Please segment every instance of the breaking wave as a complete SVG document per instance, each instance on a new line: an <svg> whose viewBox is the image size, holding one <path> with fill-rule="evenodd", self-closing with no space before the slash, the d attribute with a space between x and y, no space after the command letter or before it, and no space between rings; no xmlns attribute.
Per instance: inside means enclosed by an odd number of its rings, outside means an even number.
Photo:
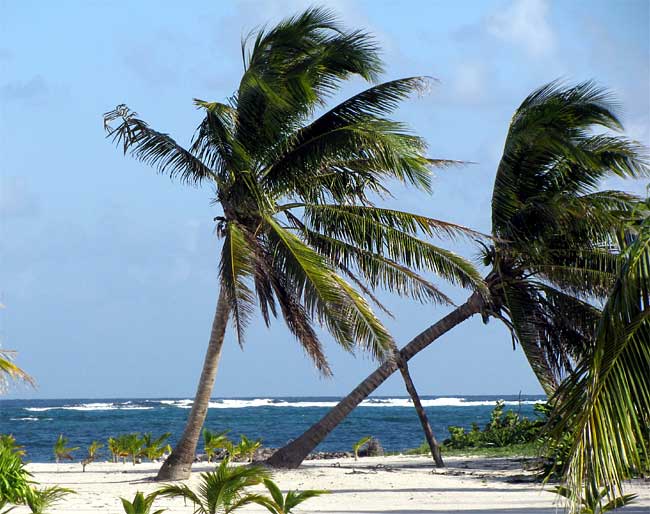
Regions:
<svg viewBox="0 0 650 514"><path fill-rule="evenodd" d="M309 401L301 400L293 401L265 398L247 400L239 399L226 399L209 401L209 409L229 409L263 407L304 408L312 408L316 407L327 408L334 407L338 402L334 400L322 401ZM463 407L492 406L496 405L496 400L473 400L460 397L444 397L431 399L422 399L423 407ZM371 398L363 401L359 407L412 407L411 399L404 398ZM188 409L192 407L192 400L188 399L181 400L162 400L158 403L169 406ZM518 405L531 405L542 402L544 400L509 400L504 402L507 406Z"/></svg>

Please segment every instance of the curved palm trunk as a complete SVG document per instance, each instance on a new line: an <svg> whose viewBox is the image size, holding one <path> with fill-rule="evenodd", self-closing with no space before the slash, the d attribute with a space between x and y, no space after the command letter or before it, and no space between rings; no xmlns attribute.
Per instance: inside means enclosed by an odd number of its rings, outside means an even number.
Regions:
<svg viewBox="0 0 650 514"><path fill-rule="evenodd" d="M417 391L410 375L407 361L400 356L400 360L398 364L399 369L404 381L407 390L413 403L423 429L424 434L432 455L432 457L437 467L444 467L444 463L442 458L440 446L435 437Z"/></svg>
<svg viewBox="0 0 650 514"><path fill-rule="evenodd" d="M224 290L222 289L219 295L208 346L194 401L183 434L170 455L165 461L159 471L156 480L162 481L181 480L189 478L192 464L195 458L196 449L203 425L207 414L209 403L217 373L221 353L229 314L228 306Z"/></svg>
<svg viewBox="0 0 650 514"><path fill-rule="evenodd" d="M343 421L347 415L382 384L397 368L397 363L393 359L382 364L333 408L319 421L297 438L274 453L265 463L270 466L281 468L295 468L299 466L307 455L319 444ZM479 293L474 293L466 302L418 335L400 351L402 358L407 361L438 338L473 315L480 312L483 302Z"/></svg>

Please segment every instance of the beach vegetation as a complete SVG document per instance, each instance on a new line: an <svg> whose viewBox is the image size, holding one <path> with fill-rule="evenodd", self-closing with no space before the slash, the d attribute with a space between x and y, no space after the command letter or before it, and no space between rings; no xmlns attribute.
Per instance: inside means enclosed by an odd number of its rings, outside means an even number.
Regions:
<svg viewBox="0 0 650 514"><path fill-rule="evenodd" d="M264 479L263 483L270 495L270 497L257 499L255 503L262 505L268 509L273 514L290 514L293 509L308 499L329 493L329 491L321 490L290 491L284 496L276 483L269 479Z"/></svg>
<svg viewBox="0 0 650 514"><path fill-rule="evenodd" d="M593 487L585 488L585 493L583 497L578 498L577 504L574 508L575 514L603 514L631 504L636 498L637 494L627 494L619 496L612 496L611 492L605 487L600 488L594 484ZM572 490L563 486L558 486L551 490L573 503L575 502L575 496Z"/></svg>
<svg viewBox="0 0 650 514"><path fill-rule="evenodd" d="M109 437L107 441L107 447L111 454L111 458L113 463L117 463L120 457L121 457L120 452L120 445L118 439L114 437Z"/></svg>
<svg viewBox="0 0 650 514"><path fill-rule="evenodd" d="M104 115L107 136L126 153L173 178L192 185L209 185L215 189L214 201L223 211L215 217L216 233L223 240L219 270L220 289L204 366L186 428L157 475L158 481L188 478L208 408L227 326L230 319L240 344L244 343L245 329L258 304L265 324L279 315L323 375L332 374L315 326L321 324L345 350L364 349L379 360L395 354L393 340L368 303L373 302L387 311L371 291L380 287L422 301L452 302L422 273L431 271L463 287L484 289L480 275L468 261L451 252L419 238L423 236L478 236L475 232L436 219L377 206L374 202L390 195L387 181L406 183L426 191L431 189L431 167L455 164L427 157L425 140L410 133L405 125L387 118L404 99L429 87L425 77L410 77L377 84L314 118L347 80L355 77L375 83L383 69L377 42L367 33L345 30L330 10L314 8L250 35L243 43L244 72L235 94L226 103L198 100L194 102L204 115L189 149L184 148L167 134L155 130L123 104Z"/></svg>
<svg viewBox="0 0 650 514"><path fill-rule="evenodd" d="M168 432L154 439L151 433L144 433L142 436L142 443L140 453L139 455L148 459L153 462L158 460L166 453L171 453L171 446L165 442L172 434Z"/></svg>
<svg viewBox="0 0 650 514"><path fill-rule="evenodd" d="M503 447L518 444L530 443L539 440L541 431L547 422L547 410L543 407L535 406L535 410L542 415L536 419L531 419L521 416L513 410L505 410L503 401L498 401L491 414L491 418L487 425L482 429L475 422L468 432L463 427L453 426L448 427L450 437L444 441L445 447L456 449L494 447Z"/></svg>
<svg viewBox="0 0 650 514"><path fill-rule="evenodd" d="M358 460L359 454L359 450L369 443L371 441L372 437L373 436L364 436L355 443L354 443L352 448L355 460Z"/></svg>
<svg viewBox="0 0 650 514"><path fill-rule="evenodd" d="M87 457L81 461L82 467L82 472L84 472L87 465L95 461L98 455L99 450L105 446L98 441L92 441L87 450Z"/></svg>
<svg viewBox="0 0 650 514"><path fill-rule="evenodd" d="M221 432L213 432L206 428L203 429L204 449L208 462L213 462L217 455L217 451L227 449L230 442L227 436L229 429Z"/></svg>
<svg viewBox="0 0 650 514"><path fill-rule="evenodd" d="M490 269L485 278L490 296L474 293L467 301L414 338L400 352L407 361L453 328L476 314L480 314L485 322L494 319L504 323L511 333L513 348L519 345L545 391L551 395L565 377L572 374L590 352L601 317L599 309L617 279L618 255L622 250L615 233L638 202L636 196L620 191L602 189L604 181L610 178L637 178L649 175L648 159L641 145L615 132L623 128L616 114L617 105L609 93L592 82L569 85L553 82L533 91L520 105L512 118L493 186L491 211L493 239L490 244L481 246L484 265ZM395 363L385 362L304 433L276 452L267 462L271 465L294 468L365 399L398 369Z"/></svg>
<svg viewBox="0 0 650 514"><path fill-rule="evenodd" d="M0 393L4 392L8 389L10 381L21 381L33 387L36 386L35 380L30 375L24 371L13 362L16 352L0 348Z"/></svg>
<svg viewBox="0 0 650 514"><path fill-rule="evenodd" d="M31 487L28 491L24 499L25 505L31 510L32 514L47 514L51 508L67 495L76 493L71 489L56 486L43 488Z"/></svg>
<svg viewBox="0 0 650 514"><path fill-rule="evenodd" d="M120 453L124 461L126 457L130 457L133 465L135 465L142 452L144 441L139 433L130 433L118 436L118 441Z"/></svg>
<svg viewBox="0 0 650 514"><path fill-rule="evenodd" d="M155 493L145 496L142 492L138 491L135 496L132 502L124 498L121 498L123 508L126 514L161 514L167 509L161 509L154 511L150 510L153 508L153 504L157 496Z"/></svg>
<svg viewBox="0 0 650 514"><path fill-rule="evenodd" d="M113 462L117 462L120 458L125 463L127 458L130 458L133 464L137 463L138 459L147 458L153 462L161 458L167 452L171 452L171 446L165 443L167 439L171 436L171 433L165 433L156 438L150 433L129 433L127 434L121 434L115 437L109 437L107 443L108 448L111 453Z"/></svg>
<svg viewBox="0 0 650 514"><path fill-rule="evenodd" d="M53 450L55 458L57 464L64 460L73 460L73 452L77 451L80 447L68 447L68 439L62 434L60 434L57 439L54 446Z"/></svg>
<svg viewBox="0 0 650 514"><path fill-rule="evenodd" d="M261 447L263 441L259 440L253 440L242 434L240 437L240 441L234 449L236 455L242 458L247 462L252 462L254 456L257 449Z"/></svg>
<svg viewBox="0 0 650 514"><path fill-rule="evenodd" d="M21 446L18 446L15 439L12 435L2 435L0 438L0 502L15 504L19 504L23 503L25 498L28 493L31 486L31 475L26 468L23 459L24 452Z"/></svg>
<svg viewBox="0 0 650 514"><path fill-rule="evenodd" d="M184 484L172 484L164 486L155 491L154 495L168 497L180 497L192 503L196 514L228 514L246 505L260 502L265 499L263 495L247 493L247 488L260 484L266 479L270 478L269 472L261 466L229 466L229 459L224 459L214 472L200 473L199 482L195 490Z"/></svg>
<svg viewBox="0 0 650 514"><path fill-rule="evenodd" d="M619 245L623 250L618 256L616 279L606 299L594 336L594 343L576 371L565 380L555 394L556 405L552 412L548 435L551 440L569 435L568 449L560 468L565 488L561 492L571 500L569 504L571 512L580 512L584 498L601 501L603 492L610 504L623 497L623 480L650 472L650 329L650 198L638 204L619 234Z"/></svg>

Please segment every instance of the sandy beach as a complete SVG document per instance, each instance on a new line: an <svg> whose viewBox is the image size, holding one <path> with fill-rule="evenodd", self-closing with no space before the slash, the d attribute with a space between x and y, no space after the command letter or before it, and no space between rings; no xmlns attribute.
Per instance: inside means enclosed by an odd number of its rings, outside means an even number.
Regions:
<svg viewBox="0 0 650 514"><path fill-rule="evenodd" d="M503 458L448 458L446 469L434 470L428 458L410 456L363 458L356 462L352 459L321 460L307 461L299 470L275 471L274 478L283 491L295 489L327 489L332 493L313 499L301 505L298 512L341 513L417 513L436 512L551 514L559 511L556 496L531 481L531 472L525 470L525 460ZM74 489L77 494L69 496L50 512L56 513L122 513L120 496L132 499L136 491L151 492L161 485L151 481L157 469L156 463L133 464L92 463L83 474L79 464L45 464L33 463L27 467L41 485L57 485ZM620 511L639 514L650 512L650 482L636 481L627 487L627 492L639 494L638 502ZM170 514L189 514L194 510L181 500L160 498L156 504L157 508L166 508ZM195 483L200 472L212 469L209 465L197 464L189 483ZM267 512L264 508L257 506L246 507L242 512ZM15 513L27 513L28 509L18 508Z"/></svg>

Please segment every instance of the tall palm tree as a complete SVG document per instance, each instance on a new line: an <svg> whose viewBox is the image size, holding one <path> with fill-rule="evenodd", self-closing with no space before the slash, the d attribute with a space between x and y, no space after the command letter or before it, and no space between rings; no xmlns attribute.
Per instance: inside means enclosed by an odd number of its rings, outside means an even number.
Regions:
<svg viewBox="0 0 650 514"><path fill-rule="evenodd" d="M622 126L614 111L614 105L606 91L589 81L570 87L554 82L540 88L526 98L513 115L495 180L492 201L492 244L483 248L484 263L492 268L485 278L490 294L489 299L478 293L473 293L466 302L418 335L401 350L402 358L407 361L455 326L476 314L501 320L510 329L514 344L518 342L545 391L550 394L589 346L600 312L586 299L605 295L613 279L615 257L606 248L623 214L633 208L634 198L622 192L597 190L601 181L610 176L637 177L648 173L647 163L639 145L619 135L595 133L595 129L621 130ZM269 458L267 464L278 467L296 467L357 406L383 383L398 367L393 360L382 364L314 425Z"/></svg>
<svg viewBox="0 0 650 514"><path fill-rule="evenodd" d="M324 325L344 349L364 348L378 358L392 357L394 342L365 299L376 300L371 291L378 286L422 300L448 301L447 297L418 272L430 270L464 287L481 287L481 277L467 261L418 237L461 234L462 228L429 218L375 206L368 196L379 197L389 194L383 182L392 179L430 189L430 166L447 163L426 159L424 140L409 133L404 125L385 118L403 99L423 86L424 78L413 77L375 85L338 105L312 121L314 114L352 75L374 81L382 69L374 39L361 31L346 32L327 9L311 9L251 36L243 46L245 70L238 89L227 103L194 101L206 113L188 150L183 148L168 135L154 130L123 104L104 116L108 136L127 153L168 175L192 184L210 183L215 189L215 201L224 212L215 218L218 236L223 238L220 267L220 291L203 369L185 430L169 458L159 470L158 480L187 478L207 411L228 321L232 320L240 345L244 340L244 330L257 302L266 323L279 314L320 371L328 376L331 372L313 325L315 321Z"/></svg>
<svg viewBox="0 0 650 514"><path fill-rule="evenodd" d="M594 344L575 372L563 382L554 397L556 405L549 424L551 436L559 438L569 433L573 442L564 464L564 478L567 483L570 511L579 512L580 497L592 497L601 490L605 490L611 502L622 495L622 481L632 475L650 472L650 199L636 209L634 223L626 228L620 239L620 265L616 280L609 294L595 333Z"/></svg>

